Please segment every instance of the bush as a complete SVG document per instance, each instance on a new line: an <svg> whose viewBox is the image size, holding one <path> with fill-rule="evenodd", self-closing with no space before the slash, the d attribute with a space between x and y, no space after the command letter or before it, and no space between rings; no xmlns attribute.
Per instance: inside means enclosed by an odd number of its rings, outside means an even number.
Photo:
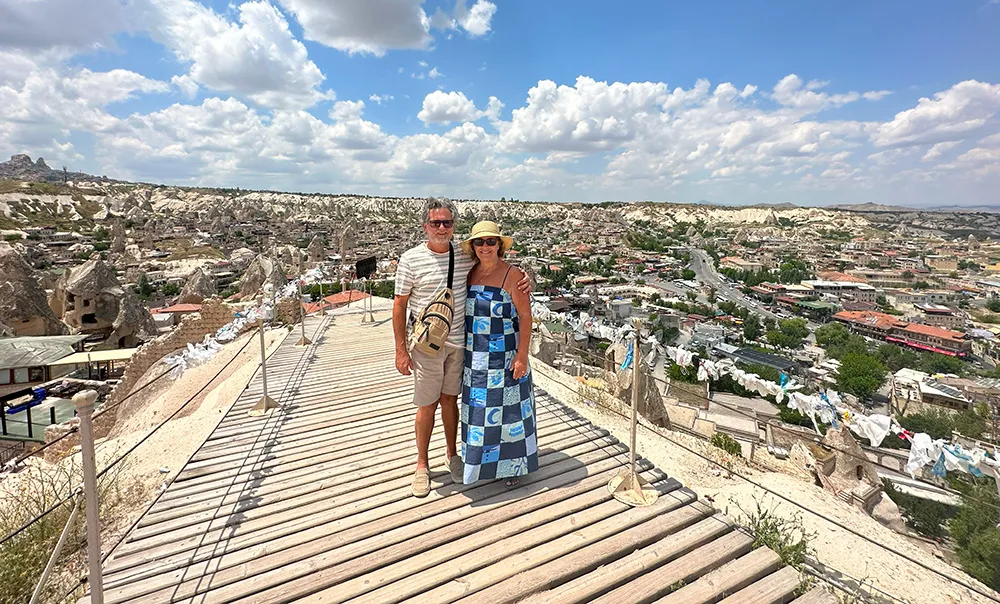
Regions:
<svg viewBox="0 0 1000 604"><path fill-rule="evenodd" d="M711 438L710 443L714 446L721 449L734 456L742 456L742 448L738 441L726 433L716 432Z"/></svg>
<svg viewBox="0 0 1000 604"><path fill-rule="evenodd" d="M956 552L961 566L967 573L994 589L1000 589L1000 530L996 527L1000 519L1000 512L996 511L1000 503L995 483L991 478L975 479L972 484L954 485L970 497L963 500L961 507L949 526L952 537L956 545Z"/></svg>
<svg viewBox="0 0 1000 604"><path fill-rule="evenodd" d="M935 539L940 539L946 536L945 523L954 516L956 512L954 508L946 504L917 497L898 491L890 481L883 479L882 483L885 494L898 505L906 524L922 535Z"/></svg>
<svg viewBox="0 0 1000 604"><path fill-rule="evenodd" d="M765 509L760 501L755 499L756 510L747 511L737 504L744 517L740 522L753 539L753 548L766 547L778 554L784 564L800 570L807 557L812 553L809 543L815 538L815 534L807 532L804 527L799 512L789 518L778 516L773 509Z"/></svg>
<svg viewBox="0 0 1000 604"><path fill-rule="evenodd" d="M46 564L71 513L74 502L70 501L30 526L24 531L0 546L0 602L28 602ZM0 506L0 536L5 536L53 505L82 482L81 466L72 465L67 468L59 465L43 471L30 470L34 475L20 477L23 481L14 506L7 500ZM130 509L134 510L144 498L143 487L128 476L129 459L127 459L99 479L100 514L106 535L109 526L122 524L111 519L126 517ZM39 601L51 602L64 595L76 582L76 578L85 572L85 552L86 546L84 512L82 506L60 557L49 578ZM77 588L75 596L67 601L74 601L83 595L83 588ZM128 530L125 526L114 530Z"/></svg>

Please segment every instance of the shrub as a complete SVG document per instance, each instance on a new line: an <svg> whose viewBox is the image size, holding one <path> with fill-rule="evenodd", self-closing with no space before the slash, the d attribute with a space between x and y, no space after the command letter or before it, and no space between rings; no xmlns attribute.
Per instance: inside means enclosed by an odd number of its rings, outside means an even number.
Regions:
<svg viewBox="0 0 1000 604"><path fill-rule="evenodd" d="M734 456L742 456L742 448L739 442L728 434L720 432L717 432L712 436L710 441L712 445L721 449Z"/></svg>
<svg viewBox="0 0 1000 604"><path fill-rule="evenodd" d="M956 514L954 508L946 504L917 497L898 491L890 481L883 479L883 488L886 495L899 506L906 524L922 535L931 538L940 539L946 536L945 523Z"/></svg>
<svg viewBox="0 0 1000 604"><path fill-rule="evenodd" d="M759 499L754 499L756 510L745 510L737 503L737 507L743 514L741 524L753 539L753 548L766 547L778 554L784 564L800 570L807 557L812 553L809 543L815 538L815 534L806 532L798 511L789 519L776 514L774 509L766 509Z"/></svg>
<svg viewBox="0 0 1000 604"><path fill-rule="evenodd" d="M46 564L71 513L74 502L70 501L31 525L22 532L0 546L0 602L28 602ZM34 471L28 476L21 476L21 488L11 501L4 501L0 508L0 536L6 536L53 505L83 482L81 466L73 464L68 466L59 465L43 471ZM128 476L130 463L127 459L99 479L100 518L107 533L109 525L121 524L112 519L126 517L144 498L143 486ZM48 579L40 601L54 601L65 594L85 570L85 554L86 546L84 512L82 506L60 557ZM71 602L83 595L83 589L79 588ZM116 526L112 531L128 528Z"/></svg>

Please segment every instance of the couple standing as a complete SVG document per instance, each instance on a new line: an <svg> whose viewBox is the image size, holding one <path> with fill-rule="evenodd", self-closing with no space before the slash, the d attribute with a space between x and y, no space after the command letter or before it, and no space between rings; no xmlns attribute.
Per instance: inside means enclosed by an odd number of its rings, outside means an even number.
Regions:
<svg viewBox="0 0 1000 604"><path fill-rule="evenodd" d="M417 464L411 489L414 496L423 498L431 491L428 452L436 411L440 407L446 442L446 463L455 484L522 476L538 468L534 397L528 360L531 319L529 297L532 285L527 275L502 259L512 245L512 239L501 235L495 222L479 221L457 251L452 246L456 209L450 199L430 198L425 205L422 224L428 241L403 253L397 266L393 318L397 370L404 375L414 374L415 387ZM450 332L444 345L434 356L411 344L408 329L414 318L448 286L449 266L453 266L453 318ZM456 449L459 419L461 423L461 456ZM462 403L458 404L458 392L462 392Z"/></svg>

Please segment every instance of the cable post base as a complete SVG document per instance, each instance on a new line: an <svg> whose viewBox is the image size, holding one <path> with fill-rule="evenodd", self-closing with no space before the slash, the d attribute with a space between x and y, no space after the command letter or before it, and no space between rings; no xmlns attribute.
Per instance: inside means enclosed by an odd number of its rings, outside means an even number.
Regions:
<svg viewBox="0 0 1000 604"><path fill-rule="evenodd" d="M253 417L264 415L271 410L280 407L270 396L264 396L248 411L247 415Z"/></svg>
<svg viewBox="0 0 1000 604"><path fill-rule="evenodd" d="M656 489L650 486L640 475L630 468L625 468L608 483L608 490L616 500L634 507L644 507L654 504L658 499L659 494Z"/></svg>
<svg viewBox="0 0 1000 604"><path fill-rule="evenodd" d="M307 338L308 337L303 336L296 342L295 346L306 346L312 344L312 341Z"/></svg>

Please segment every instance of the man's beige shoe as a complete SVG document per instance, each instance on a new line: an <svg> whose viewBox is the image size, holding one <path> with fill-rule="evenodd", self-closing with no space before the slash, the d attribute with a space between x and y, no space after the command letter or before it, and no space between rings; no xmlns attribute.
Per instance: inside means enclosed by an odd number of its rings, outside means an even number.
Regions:
<svg viewBox="0 0 1000 604"><path fill-rule="evenodd" d="M455 484L464 484L464 463L459 455L454 455L448 461L448 465L451 476Z"/></svg>
<svg viewBox="0 0 1000 604"><path fill-rule="evenodd" d="M429 470L425 468L416 469L411 487L411 491L412 495L419 498L426 497L430 491L430 477Z"/></svg>

